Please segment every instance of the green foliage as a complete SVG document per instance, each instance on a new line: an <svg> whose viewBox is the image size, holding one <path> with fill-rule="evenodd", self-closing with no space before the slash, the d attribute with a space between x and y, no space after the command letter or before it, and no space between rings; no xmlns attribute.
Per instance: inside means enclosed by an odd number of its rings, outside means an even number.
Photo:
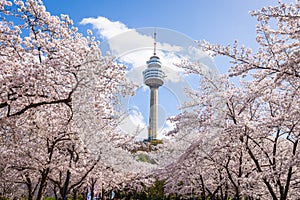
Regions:
<svg viewBox="0 0 300 200"><path fill-rule="evenodd" d="M163 144L163 141L161 140L155 139L157 140L152 140L151 139L150 144L156 146L154 145Z"/></svg>
<svg viewBox="0 0 300 200"><path fill-rule="evenodd" d="M55 200L55 197L44 197L43 200Z"/></svg>
<svg viewBox="0 0 300 200"><path fill-rule="evenodd" d="M82 195L78 195L78 196L76 196L76 200L83 200L84 198ZM72 195L68 195L67 200L74 200ZM53 199L49 199L49 200L53 200ZM55 199L54 200L55 200Z"/></svg>
<svg viewBox="0 0 300 200"><path fill-rule="evenodd" d="M84 196L80 194L80 195L77 196L77 200L84 200Z"/></svg>
<svg viewBox="0 0 300 200"><path fill-rule="evenodd" d="M0 196L0 200L10 200L10 199L4 196Z"/></svg>
<svg viewBox="0 0 300 200"><path fill-rule="evenodd" d="M43 200L56 200L55 197L44 197ZM82 196L81 194L77 196L76 200L84 200L83 194ZM67 199L69 200L73 200L73 198L70 194ZM5 199L1 199L0 197L0 200L4 200ZM8 200L7 198L6 200Z"/></svg>
<svg viewBox="0 0 300 200"><path fill-rule="evenodd" d="M161 200L165 199L165 195L164 190L165 181L163 180L156 180L152 186L148 189L147 195L147 199L156 200Z"/></svg>
<svg viewBox="0 0 300 200"><path fill-rule="evenodd" d="M157 164L156 161L150 158L149 157L148 155L141 153L137 155L137 161L146 162L152 164Z"/></svg>
<svg viewBox="0 0 300 200"><path fill-rule="evenodd" d="M121 192L116 194L116 198L119 199L125 198L127 200L138 200L136 199L143 200L163 200L167 199L165 195L164 190L165 181L163 180L156 180L152 186L148 188L146 188L145 186L144 191L140 192L132 191L121 191Z"/></svg>
<svg viewBox="0 0 300 200"><path fill-rule="evenodd" d="M147 188L145 187L143 191L138 192L133 190L124 190L116 192L116 194L115 199L136 200L232 200L236 198L229 197L225 199L218 196L210 197L212 196L206 196L206 198L203 198L199 195L191 195L193 194L186 195L182 195L175 193L167 195L164 190L165 184L165 180L159 180L157 179L152 186L151 186ZM183 182L178 182L179 185L183 184ZM242 198L240 199L247 200L248 200L248 198Z"/></svg>

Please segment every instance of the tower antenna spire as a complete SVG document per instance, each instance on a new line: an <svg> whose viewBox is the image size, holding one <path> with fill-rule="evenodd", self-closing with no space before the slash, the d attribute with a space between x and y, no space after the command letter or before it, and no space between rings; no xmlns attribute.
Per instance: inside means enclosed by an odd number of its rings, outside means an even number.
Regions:
<svg viewBox="0 0 300 200"><path fill-rule="evenodd" d="M154 36L154 56L156 56L156 31L155 29Z"/></svg>

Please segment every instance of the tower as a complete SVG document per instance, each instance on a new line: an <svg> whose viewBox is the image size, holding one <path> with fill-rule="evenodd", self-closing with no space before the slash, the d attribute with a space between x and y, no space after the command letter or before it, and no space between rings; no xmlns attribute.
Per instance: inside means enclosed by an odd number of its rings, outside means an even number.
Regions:
<svg viewBox="0 0 300 200"><path fill-rule="evenodd" d="M150 87L150 109L149 116L148 137L148 141L156 140L157 138L158 122L158 88L164 84L164 80L165 75L161 68L161 63L159 58L156 54L156 33L154 33L154 53L147 62L147 69L143 71L144 81L145 84Z"/></svg>

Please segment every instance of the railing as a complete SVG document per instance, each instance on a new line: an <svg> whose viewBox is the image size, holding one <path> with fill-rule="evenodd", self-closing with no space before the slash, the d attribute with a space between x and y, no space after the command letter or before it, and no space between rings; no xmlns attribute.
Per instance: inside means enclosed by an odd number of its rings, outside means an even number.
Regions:
<svg viewBox="0 0 300 200"><path fill-rule="evenodd" d="M144 78L145 81L149 79L158 79L163 80L165 76L164 72L160 69L154 68L148 68L143 72Z"/></svg>

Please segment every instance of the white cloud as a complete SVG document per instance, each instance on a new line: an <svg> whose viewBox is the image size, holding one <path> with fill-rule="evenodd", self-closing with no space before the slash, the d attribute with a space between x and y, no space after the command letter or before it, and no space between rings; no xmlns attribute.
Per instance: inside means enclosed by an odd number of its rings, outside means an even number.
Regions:
<svg viewBox="0 0 300 200"><path fill-rule="evenodd" d="M157 53L161 58L163 65L168 67L177 72L182 72L182 70L174 65L174 63L179 63L183 59L187 59L191 61L202 61L208 58L211 60L211 57L200 49L193 40L182 34L175 31L164 29L147 28L135 29L128 28L125 24L119 21L112 21L107 18L99 15L97 18L85 18L79 23L83 25L91 24L98 32L102 37L106 39L100 46L104 47L103 53L110 51L111 55L122 61L129 63L134 67L140 67L145 64L145 63L153 53L153 32L157 31ZM170 81L175 82L181 80L175 74L170 74ZM214 67L210 62L208 67Z"/></svg>
<svg viewBox="0 0 300 200"><path fill-rule="evenodd" d="M142 128L145 128L146 126L145 121L144 123L144 118L142 114L137 107L134 107L134 110L133 108L129 116L131 121L133 122L133 124Z"/></svg>
<svg viewBox="0 0 300 200"><path fill-rule="evenodd" d="M106 38L110 38L125 32L130 30L122 23L118 21L111 21L105 17L99 16L96 18L84 18L80 23L81 25L85 25L90 24L92 25L94 29L98 30L99 34L104 37Z"/></svg>
<svg viewBox="0 0 300 200"><path fill-rule="evenodd" d="M103 43L107 42L109 46L112 55L120 59L121 61L129 63L134 67L139 67L146 64L146 62L153 53L153 47L154 43L153 38L151 34L141 33L137 30L128 28L126 25L118 21L112 21L102 16L95 18L85 18L79 23L83 25L91 24L98 32L102 36L108 40ZM174 62L175 56L169 57L175 52L180 52L182 49L182 47L177 45L166 43L168 42L157 42L157 52L170 52L164 56L164 62L170 66L170 63ZM176 67L174 70L178 70ZM172 79L176 81L178 79ZM153 33L155 30L153 28Z"/></svg>
<svg viewBox="0 0 300 200"><path fill-rule="evenodd" d="M143 116L138 107L134 106L134 107L130 108L128 112L129 112L128 116L125 117L118 127L123 133L131 135L136 137L135 138L139 140L148 138L148 127ZM161 121L158 123L162 124L158 128L158 133L157 137L160 139L166 136L165 135L165 134L172 130L175 127L173 123L169 120L165 119L167 117L165 116L161 116L161 114L163 114L162 110L160 110L160 116L159 117Z"/></svg>
<svg viewBox="0 0 300 200"><path fill-rule="evenodd" d="M171 122L170 120L166 120L164 125L161 130L160 129L159 136L157 137L162 138L169 132L172 131L175 127L175 123Z"/></svg>
<svg viewBox="0 0 300 200"><path fill-rule="evenodd" d="M119 128L122 131L126 134L129 134L134 136L137 138L142 138L146 139L147 137L147 126L145 122L144 118L138 107L132 107L129 111L128 116L120 123Z"/></svg>

